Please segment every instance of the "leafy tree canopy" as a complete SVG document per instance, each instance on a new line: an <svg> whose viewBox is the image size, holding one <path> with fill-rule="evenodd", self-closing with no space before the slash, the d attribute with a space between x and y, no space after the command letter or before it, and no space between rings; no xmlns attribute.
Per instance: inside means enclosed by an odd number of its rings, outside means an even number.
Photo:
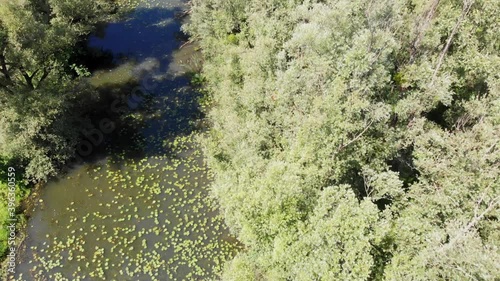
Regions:
<svg viewBox="0 0 500 281"><path fill-rule="evenodd" d="M194 0L192 19L185 29L201 42L206 60L204 71L213 102L209 115L213 126L205 141L209 162L217 177L213 189L222 206L227 222L247 248L228 265L224 276L226 280L490 280L500 275L499 230L500 96L498 69L500 69L499 2L490 0L439 1L401 0L369 1L364 0L286 1Z"/></svg>

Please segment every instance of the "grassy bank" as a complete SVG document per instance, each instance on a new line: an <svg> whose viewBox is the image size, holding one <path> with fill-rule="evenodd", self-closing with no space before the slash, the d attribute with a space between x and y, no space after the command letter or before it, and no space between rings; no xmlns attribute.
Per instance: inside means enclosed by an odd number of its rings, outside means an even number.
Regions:
<svg viewBox="0 0 500 281"><path fill-rule="evenodd" d="M2 226L0 229L0 259L2 264L0 274L2 278L6 276L8 265L8 260L5 259L12 251L17 257L18 247L22 239L22 235L26 220L25 217L23 205L24 200L29 196L30 190L23 180L23 175L12 166L12 164L5 160L0 160L0 223ZM15 235L10 234L12 225L15 225Z"/></svg>

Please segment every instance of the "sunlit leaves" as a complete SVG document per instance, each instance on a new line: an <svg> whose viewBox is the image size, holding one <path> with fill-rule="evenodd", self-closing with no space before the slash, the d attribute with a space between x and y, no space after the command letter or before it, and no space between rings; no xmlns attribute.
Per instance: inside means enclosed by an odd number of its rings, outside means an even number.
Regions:
<svg viewBox="0 0 500 281"><path fill-rule="evenodd" d="M225 212L226 220L249 248L227 267L225 278L234 281L239 269L244 279L297 280L352 280L450 279L455 276L490 279L498 269L480 256L485 255L497 260L490 232L496 227L496 197L498 193L496 147L498 140L498 67L498 37L487 31L497 28L499 6L492 1L476 1L468 14L469 2L415 1L293 1L280 2L250 1L242 9L239 1L214 1L194 2L192 22L185 28L200 39L207 61L203 70L213 97L213 106L209 113L214 126L206 141L210 164L216 175L214 190ZM435 252L457 235L465 237L456 242L445 251ZM475 264L453 257L461 252L473 255ZM316 212L333 209L331 216L315 217ZM342 200L333 198L346 195Z"/></svg>

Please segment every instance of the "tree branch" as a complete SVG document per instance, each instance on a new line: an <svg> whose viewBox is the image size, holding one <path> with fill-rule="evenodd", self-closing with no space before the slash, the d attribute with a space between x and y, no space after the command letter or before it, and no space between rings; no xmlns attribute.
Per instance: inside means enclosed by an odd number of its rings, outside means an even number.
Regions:
<svg viewBox="0 0 500 281"><path fill-rule="evenodd" d="M42 75L38 83L36 88L39 88L50 73L51 68L44 68L43 74Z"/></svg>
<svg viewBox="0 0 500 281"><path fill-rule="evenodd" d="M37 71L36 69L30 77L32 80L34 76L35 78L35 76L40 70L41 69L37 69Z"/></svg>
<svg viewBox="0 0 500 281"><path fill-rule="evenodd" d="M339 146L338 151L340 151L344 149L344 148L358 140L369 128L373 123L373 120L370 120L370 121L359 134L347 143Z"/></svg>
<svg viewBox="0 0 500 281"><path fill-rule="evenodd" d="M418 33L416 38L412 45L412 49L410 55L410 62L411 64L414 60L421 41L425 33L429 26L431 21L434 17L435 12L440 1L441 0L434 0L431 5L431 6L427 12L427 14L423 23L419 24L420 25L416 28Z"/></svg>
<svg viewBox="0 0 500 281"><path fill-rule="evenodd" d="M34 89L34 86L32 82L32 77L29 76L25 70L24 67L21 66L19 69L26 82L27 85L30 89Z"/></svg>
<svg viewBox="0 0 500 281"><path fill-rule="evenodd" d="M479 207L479 206L483 200L483 195L478 202L474 212L475 212L475 214L471 221L467 224L467 226L460 231L453 239L451 239L449 243L440 248L440 251L443 251L452 247L466 235L470 230L473 227L481 220L483 219L485 215L495 208L498 205L500 197L498 196L493 199L488 203L488 207L480 214L478 216L477 211Z"/></svg>
<svg viewBox="0 0 500 281"><path fill-rule="evenodd" d="M0 56L0 71L11 84L12 82L12 80L7 68L7 64L5 60L5 57L2 53Z"/></svg>
<svg viewBox="0 0 500 281"><path fill-rule="evenodd" d="M438 72L440 69L442 65L445 56L451 44L452 40L461 24L469 12L471 8L474 3L474 0L464 0L464 5L461 16L460 16L447 40L447 42L445 46L441 52L435 69L430 84L429 82L429 86L433 85Z"/></svg>
<svg viewBox="0 0 500 281"><path fill-rule="evenodd" d="M179 48L180 49L181 49L187 45L188 45L194 42L194 41L195 40L191 39L187 41L182 44Z"/></svg>

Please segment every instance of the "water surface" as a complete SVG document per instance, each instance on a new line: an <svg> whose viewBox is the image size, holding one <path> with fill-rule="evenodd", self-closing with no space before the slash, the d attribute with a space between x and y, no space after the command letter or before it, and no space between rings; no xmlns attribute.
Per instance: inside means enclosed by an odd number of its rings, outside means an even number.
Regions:
<svg viewBox="0 0 500 281"><path fill-rule="evenodd" d="M226 228L215 203L209 196L210 174L204 163L200 147L196 140L202 129L203 117L198 102L198 94L189 85L189 79L184 73L191 57L196 57L195 48L179 51L181 22L174 17L186 8L182 1L143 1L128 18L120 22L110 24L90 40L89 46L113 53L115 68L96 71L89 82L104 95L108 96L101 114L91 122L97 124L104 118L118 118L115 129L96 145L94 154L83 164L78 164L63 176L48 183L28 223L25 254L17 268L17 280L205 280L213 278L224 262L236 252L237 244ZM91 133L95 140L99 136Z"/></svg>

